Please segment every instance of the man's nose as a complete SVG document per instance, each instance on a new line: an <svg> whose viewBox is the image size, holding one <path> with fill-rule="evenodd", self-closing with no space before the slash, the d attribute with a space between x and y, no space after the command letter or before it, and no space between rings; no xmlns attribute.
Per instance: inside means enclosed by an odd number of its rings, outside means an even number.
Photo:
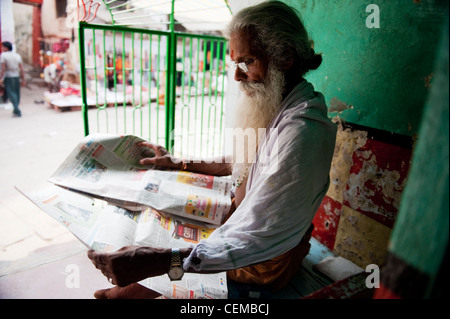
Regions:
<svg viewBox="0 0 450 319"><path fill-rule="evenodd" d="M238 67L236 67L234 79L235 79L235 81L239 82L244 80L248 78L247 77L246 73L245 73Z"/></svg>

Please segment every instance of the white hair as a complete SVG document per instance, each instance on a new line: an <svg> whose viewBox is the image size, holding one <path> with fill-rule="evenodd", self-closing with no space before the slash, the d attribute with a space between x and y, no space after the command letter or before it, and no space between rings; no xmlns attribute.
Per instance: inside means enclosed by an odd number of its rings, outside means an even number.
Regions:
<svg viewBox="0 0 450 319"><path fill-rule="evenodd" d="M255 50L266 57L277 69L281 70L289 60L293 59L294 63L293 70L302 76L309 71L317 69L320 65L322 61L322 56L314 53L313 44L296 10L280 1L267 1L255 6L245 8L234 15L226 31L228 38L233 34L242 33L248 34L252 42L251 45Z"/></svg>

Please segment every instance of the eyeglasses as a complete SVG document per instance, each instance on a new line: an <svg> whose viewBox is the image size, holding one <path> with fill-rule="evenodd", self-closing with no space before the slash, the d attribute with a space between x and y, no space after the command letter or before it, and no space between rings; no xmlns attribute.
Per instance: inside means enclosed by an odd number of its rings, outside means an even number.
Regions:
<svg viewBox="0 0 450 319"><path fill-rule="evenodd" d="M255 61L254 59L250 59L250 60L238 63L231 61L231 65L234 70L236 67L240 67L239 68L242 72L247 73L249 71L248 66L249 65Z"/></svg>

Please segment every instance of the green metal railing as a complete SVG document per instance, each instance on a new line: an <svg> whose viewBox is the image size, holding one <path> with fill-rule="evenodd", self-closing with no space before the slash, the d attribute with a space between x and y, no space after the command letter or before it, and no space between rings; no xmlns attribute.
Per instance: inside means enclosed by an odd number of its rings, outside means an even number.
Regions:
<svg viewBox="0 0 450 319"><path fill-rule="evenodd" d="M167 31L146 30L119 26L88 24L80 22L79 29L82 106L85 135L95 132L137 135L155 143L163 145L177 155L186 156L216 156L222 152L225 78L226 39L219 37L196 35Z"/></svg>
<svg viewBox="0 0 450 319"><path fill-rule="evenodd" d="M180 96L176 111L175 139L179 147L178 151L183 154L190 153L189 150L195 150L194 154L215 155L221 151L222 141L225 81L226 40L220 38L196 35L176 34L178 59L177 66L177 96ZM206 154L203 150L208 150Z"/></svg>

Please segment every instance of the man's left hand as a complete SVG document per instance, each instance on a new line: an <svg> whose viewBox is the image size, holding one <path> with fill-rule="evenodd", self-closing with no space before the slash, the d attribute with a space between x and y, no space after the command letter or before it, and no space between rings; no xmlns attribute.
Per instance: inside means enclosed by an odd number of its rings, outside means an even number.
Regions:
<svg viewBox="0 0 450 319"><path fill-rule="evenodd" d="M123 287L149 277L158 276L167 273L170 266L171 253L171 249L161 248L157 248L142 246L126 246L117 251L110 253L98 252L91 250L88 251L88 256L97 269L99 269L108 279L112 284Z"/></svg>

